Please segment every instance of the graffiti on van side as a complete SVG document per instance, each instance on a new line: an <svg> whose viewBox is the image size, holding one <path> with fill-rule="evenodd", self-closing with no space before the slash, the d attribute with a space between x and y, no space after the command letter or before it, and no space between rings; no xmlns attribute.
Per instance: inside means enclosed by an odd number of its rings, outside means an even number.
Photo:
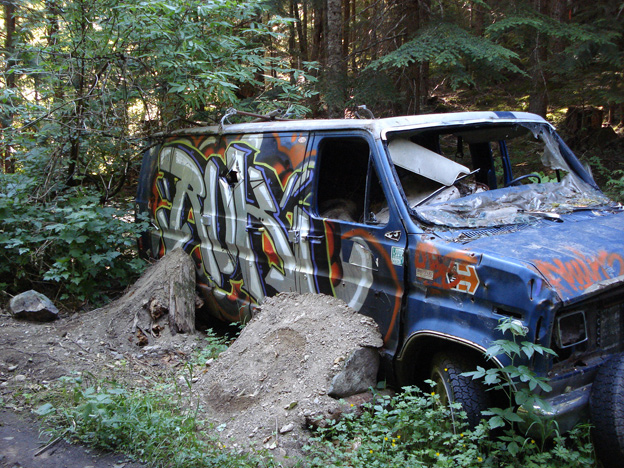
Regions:
<svg viewBox="0 0 624 468"><path fill-rule="evenodd" d="M362 306L372 282L372 270L369 265L367 276L362 274L362 266L371 261L370 249L364 239L357 239L348 259L343 259L339 248L341 235L327 222L325 232L318 247L295 237L293 233L308 233L312 225L307 198L310 192L312 171L305 165L306 136L293 134L287 137L255 135L217 139L212 137L172 139L162 148L158 157L158 171L150 202L153 218L160 232L159 257L179 246L192 256L216 299L223 319L236 320L248 313L249 304L256 304L264 297L281 291L328 292L327 279L320 278L314 273L322 269L332 271L330 281L337 284L349 277L358 277L333 294L344 299L357 310Z"/></svg>
<svg viewBox="0 0 624 468"><path fill-rule="evenodd" d="M474 295L480 284L480 280L477 273L476 266L476 258L467 252L459 251L443 256L438 251L433 245L425 242L418 245L415 254L415 269L416 275L424 284L437 287L441 289L452 290L469 294Z"/></svg>

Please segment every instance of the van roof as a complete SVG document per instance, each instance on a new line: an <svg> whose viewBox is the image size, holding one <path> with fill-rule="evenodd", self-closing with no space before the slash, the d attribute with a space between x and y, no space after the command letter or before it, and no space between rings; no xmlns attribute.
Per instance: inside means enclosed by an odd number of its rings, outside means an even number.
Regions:
<svg viewBox="0 0 624 468"><path fill-rule="evenodd" d="M369 131L376 138L386 139L389 132L428 127L462 125L467 124L505 122L509 123L518 122L548 123L541 117L534 114L523 112L495 111L487 112L467 112L436 114L427 114L376 119L320 119L271 121L231 124L227 124L222 127L218 125L182 129L171 132L154 134L154 138L161 136L220 134L246 134L251 133L312 131L323 130L352 130L357 129Z"/></svg>

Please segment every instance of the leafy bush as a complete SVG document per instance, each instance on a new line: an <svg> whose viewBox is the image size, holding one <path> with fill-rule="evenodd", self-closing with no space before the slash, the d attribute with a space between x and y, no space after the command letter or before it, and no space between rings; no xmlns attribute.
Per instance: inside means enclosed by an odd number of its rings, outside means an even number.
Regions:
<svg viewBox="0 0 624 468"><path fill-rule="evenodd" d="M145 229L145 223L134 223L128 216L131 206L100 206L98 197L83 191L71 190L64 194L58 195L51 201L39 201L31 196L36 186L36 180L20 174L0 174L0 218L2 222L0 229L0 280L11 293L18 293L29 287L45 285L54 287L58 292L81 299L102 299L108 291L122 287L142 271L144 264L136 255L136 239L141 231Z"/></svg>
<svg viewBox="0 0 624 468"><path fill-rule="evenodd" d="M438 395L425 393L414 387L410 387L394 397L383 396L376 403L367 405L361 418L353 413L338 422L327 420L328 425L320 429L307 448L310 455L309 467L385 467L389 466L490 467L556 467L597 466L593 456L593 448L589 438L589 428L581 425L566 436L558 435L546 445L539 444L533 439L516 432L509 432L496 438L491 437L488 423L484 421L473 430L468 430L464 414L455 406L456 423L452 423L451 411L442 405ZM513 453L508 450L510 442L518 443L518 450Z"/></svg>

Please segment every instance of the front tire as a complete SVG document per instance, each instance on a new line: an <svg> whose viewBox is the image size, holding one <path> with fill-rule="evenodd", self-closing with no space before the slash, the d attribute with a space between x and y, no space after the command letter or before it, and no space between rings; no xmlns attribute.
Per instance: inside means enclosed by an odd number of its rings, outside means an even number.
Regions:
<svg viewBox="0 0 624 468"><path fill-rule="evenodd" d="M460 375L465 372L476 370L478 364L472 359L454 354L441 353L434 356L431 368L431 380L435 383L434 390L440 397L440 401L446 405L453 402L460 403L467 416L467 421L471 429L476 427L482 418L481 412L488 409L491 405L489 396L482 382L471 378Z"/></svg>
<svg viewBox="0 0 624 468"><path fill-rule="evenodd" d="M591 420L594 427L592 431L593 439L597 454L605 468L621 467L624 456L624 355L617 355L602 364L592 386L590 401L590 410Z"/></svg>

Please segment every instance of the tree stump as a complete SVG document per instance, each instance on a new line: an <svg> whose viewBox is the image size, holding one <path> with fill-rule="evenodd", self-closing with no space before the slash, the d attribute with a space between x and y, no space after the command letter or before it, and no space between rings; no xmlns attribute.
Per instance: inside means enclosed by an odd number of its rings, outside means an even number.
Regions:
<svg viewBox="0 0 624 468"><path fill-rule="evenodd" d="M149 267L125 295L104 308L93 312L111 318L107 332L111 337L130 332L133 336L132 341L141 346L149 345L155 338L182 333L192 334L195 330L195 306L196 292L195 265L191 258L181 249L176 249L168 253L153 265Z"/></svg>

